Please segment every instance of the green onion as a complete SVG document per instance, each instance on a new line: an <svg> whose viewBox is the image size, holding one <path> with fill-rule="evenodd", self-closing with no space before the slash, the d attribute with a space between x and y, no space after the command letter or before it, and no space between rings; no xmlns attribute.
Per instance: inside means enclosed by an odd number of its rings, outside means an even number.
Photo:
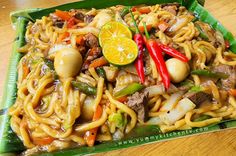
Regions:
<svg viewBox="0 0 236 156"><path fill-rule="evenodd" d="M207 70L193 70L191 73L191 74L203 76L215 78L221 78L225 79L229 77L230 76L226 74L221 72L214 72Z"/></svg>
<svg viewBox="0 0 236 156"><path fill-rule="evenodd" d="M199 36L203 39L208 41L210 39L208 37L199 25L195 23L196 28L198 29L200 33Z"/></svg>
<svg viewBox="0 0 236 156"><path fill-rule="evenodd" d="M104 67L98 67L100 68L96 68L96 71L99 76L104 78L105 80L106 78L106 74L104 69L102 68Z"/></svg>
<svg viewBox="0 0 236 156"><path fill-rule="evenodd" d="M196 122L203 121L212 117L208 115L202 115L197 118L192 121Z"/></svg>
<svg viewBox="0 0 236 156"><path fill-rule="evenodd" d="M122 97L128 95L130 95L142 89L143 89L144 86L138 83L133 83L129 85L121 90L117 92L116 92L114 96L117 98Z"/></svg>
<svg viewBox="0 0 236 156"><path fill-rule="evenodd" d="M194 86L190 88L189 92L201 92L203 90L201 86Z"/></svg>
<svg viewBox="0 0 236 156"><path fill-rule="evenodd" d="M97 91L98 90L94 87L90 86L85 83L80 82L76 81L72 81L71 84L72 82L73 87L88 95L95 95Z"/></svg>
<svg viewBox="0 0 236 156"><path fill-rule="evenodd" d="M127 14L129 13L130 6L125 6L121 12L120 14L122 18Z"/></svg>

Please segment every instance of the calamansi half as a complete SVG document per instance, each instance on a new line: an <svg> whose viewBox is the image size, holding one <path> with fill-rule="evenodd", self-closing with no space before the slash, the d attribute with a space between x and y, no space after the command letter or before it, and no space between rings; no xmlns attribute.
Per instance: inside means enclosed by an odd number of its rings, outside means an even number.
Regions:
<svg viewBox="0 0 236 156"><path fill-rule="evenodd" d="M138 55L138 48L135 42L131 39L123 37L117 37L109 39L109 42L105 42L103 46L103 54L108 61L112 64L120 66L129 64L133 62L136 58Z"/></svg>
<svg viewBox="0 0 236 156"><path fill-rule="evenodd" d="M132 38L132 34L128 27L121 23L120 22L112 21L113 22L109 22L104 25L101 29L99 35L99 42L102 48L105 42L109 42L112 39L116 37L125 37L130 39Z"/></svg>

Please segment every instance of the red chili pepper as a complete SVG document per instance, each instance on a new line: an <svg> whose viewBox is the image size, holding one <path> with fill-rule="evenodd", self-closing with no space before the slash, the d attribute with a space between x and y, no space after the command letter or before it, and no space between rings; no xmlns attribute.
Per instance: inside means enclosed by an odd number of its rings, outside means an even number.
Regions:
<svg viewBox="0 0 236 156"><path fill-rule="evenodd" d="M229 49L230 47L230 42L227 40L225 40L225 45L226 49Z"/></svg>
<svg viewBox="0 0 236 156"><path fill-rule="evenodd" d="M186 56L175 49L168 46L167 45L159 44L160 48L167 54L180 60L184 62L188 62L188 58Z"/></svg>
<svg viewBox="0 0 236 156"><path fill-rule="evenodd" d="M166 89L168 89L170 85L170 79L169 75L164 59L162 55L162 51L160 47L156 41L152 39L150 39L150 37L148 33L146 28L146 24L144 23L143 23L145 31L146 39L146 46L148 50L150 55L154 61L157 68L162 78L162 80Z"/></svg>
<svg viewBox="0 0 236 156"><path fill-rule="evenodd" d="M73 17L69 19L67 23L67 28L71 28L75 25L76 21L75 23L75 18Z"/></svg>
<svg viewBox="0 0 236 156"><path fill-rule="evenodd" d="M134 36L134 38L133 38L136 43L138 47L139 52L138 57L135 62L135 64L136 70L140 79L141 83L144 83L145 79L144 70L143 59L144 43L143 36L141 35L136 22L132 13L132 11L130 11L131 16L136 30L136 32Z"/></svg>

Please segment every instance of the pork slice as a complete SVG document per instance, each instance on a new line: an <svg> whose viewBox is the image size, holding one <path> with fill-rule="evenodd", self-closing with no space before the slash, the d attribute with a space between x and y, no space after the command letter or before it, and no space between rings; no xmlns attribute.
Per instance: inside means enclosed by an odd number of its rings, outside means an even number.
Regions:
<svg viewBox="0 0 236 156"><path fill-rule="evenodd" d="M222 87L222 89L229 90L227 89L235 88L236 82L236 70L235 66L223 65L218 65L220 66L213 67L213 71L215 72L219 72L224 73L228 75L229 75L229 77L225 79L221 79Z"/></svg>
<svg viewBox="0 0 236 156"><path fill-rule="evenodd" d="M89 50L87 53L87 55L84 62L82 67L82 71L86 70L87 68L88 70L89 65L91 62L92 61L97 58L101 56L102 56L102 49L99 47L94 47L90 49Z"/></svg>
<svg viewBox="0 0 236 156"><path fill-rule="evenodd" d="M95 16L93 15L85 15L84 20L86 23L91 23L93 20Z"/></svg>
<svg viewBox="0 0 236 156"><path fill-rule="evenodd" d="M75 18L81 21L84 21L85 15L81 12L77 12L74 16Z"/></svg>
<svg viewBox="0 0 236 156"><path fill-rule="evenodd" d="M85 40L85 44L88 48L99 47L99 42L97 37L91 33L89 33L84 36Z"/></svg>
<svg viewBox="0 0 236 156"><path fill-rule="evenodd" d="M128 99L127 106L129 107L137 113L138 117L139 120L143 122L147 121L148 117L148 105L147 107L148 99L148 92L137 92L132 95L128 97Z"/></svg>
<svg viewBox="0 0 236 156"><path fill-rule="evenodd" d="M173 6L180 7L180 4L178 3L164 3L166 4L161 4L161 8L168 6Z"/></svg>
<svg viewBox="0 0 236 156"><path fill-rule="evenodd" d="M201 91L202 92L189 92L184 95L184 97L185 97L191 100L194 104L199 105L204 102L207 101L211 101L212 99L212 95Z"/></svg>
<svg viewBox="0 0 236 156"><path fill-rule="evenodd" d="M55 26L59 28L62 28L64 25L64 21L60 20L56 20L53 24Z"/></svg>
<svg viewBox="0 0 236 156"><path fill-rule="evenodd" d="M176 5L166 5L168 6L164 6L163 9L171 13L176 16L177 14L177 9L178 9Z"/></svg>

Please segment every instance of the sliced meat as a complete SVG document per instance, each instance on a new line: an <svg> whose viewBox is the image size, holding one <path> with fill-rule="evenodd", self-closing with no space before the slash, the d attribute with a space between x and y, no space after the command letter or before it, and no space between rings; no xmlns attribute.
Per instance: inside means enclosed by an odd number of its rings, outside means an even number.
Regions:
<svg viewBox="0 0 236 156"><path fill-rule="evenodd" d="M176 6L177 8L181 6L180 5L179 3L164 3L166 4L161 4L161 8L163 8L167 6Z"/></svg>
<svg viewBox="0 0 236 156"><path fill-rule="evenodd" d="M171 13L176 16L177 14L178 7L175 5L166 5L168 6L164 6L163 9Z"/></svg>
<svg viewBox="0 0 236 156"><path fill-rule="evenodd" d="M59 28L62 28L64 25L64 21L60 20L58 20L54 22L53 25Z"/></svg>
<svg viewBox="0 0 236 156"><path fill-rule="evenodd" d="M88 48L99 47L99 42L97 37L91 33L89 33L84 36L85 40L85 44Z"/></svg>
<svg viewBox="0 0 236 156"><path fill-rule="evenodd" d="M191 100L194 104L198 105L206 101L211 101L212 99L212 95L204 92L189 92L187 93L183 96Z"/></svg>
<svg viewBox="0 0 236 156"><path fill-rule="evenodd" d="M93 15L85 15L84 19L85 23L89 23L92 22L95 16Z"/></svg>
<svg viewBox="0 0 236 156"><path fill-rule="evenodd" d="M86 70L87 68L88 70L89 65L91 62L92 61L97 58L101 56L102 54L102 49L99 47L94 47L90 49L89 50L88 52L85 60L82 67L82 71Z"/></svg>
<svg viewBox="0 0 236 156"><path fill-rule="evenodd" d="M225 79L221 79L222 89L229 90L227 89L235 88L236 82L236 70L235 66L224 65L220 65L215 67L214 66L213 71L218 72L224 73L228 75L229 75L229 77Z"/></svg>
<svg viewBox="0 0 236 156"><path fill-rule="evenodd" d="M84 21L85 15L81 12L77 12L74 16L75 18L81 21Z"/></svg>
<svg viewBox="0 0 236 156"><path fill-rule="evenodd" d="M138 119L143 122L145 122L147 120L148 116L148 109L147 105L148 101L148 93L146 92L142 93L136 92L136 93L129 97L128 96L128 100L127 105L138 114Z"/></svg>

